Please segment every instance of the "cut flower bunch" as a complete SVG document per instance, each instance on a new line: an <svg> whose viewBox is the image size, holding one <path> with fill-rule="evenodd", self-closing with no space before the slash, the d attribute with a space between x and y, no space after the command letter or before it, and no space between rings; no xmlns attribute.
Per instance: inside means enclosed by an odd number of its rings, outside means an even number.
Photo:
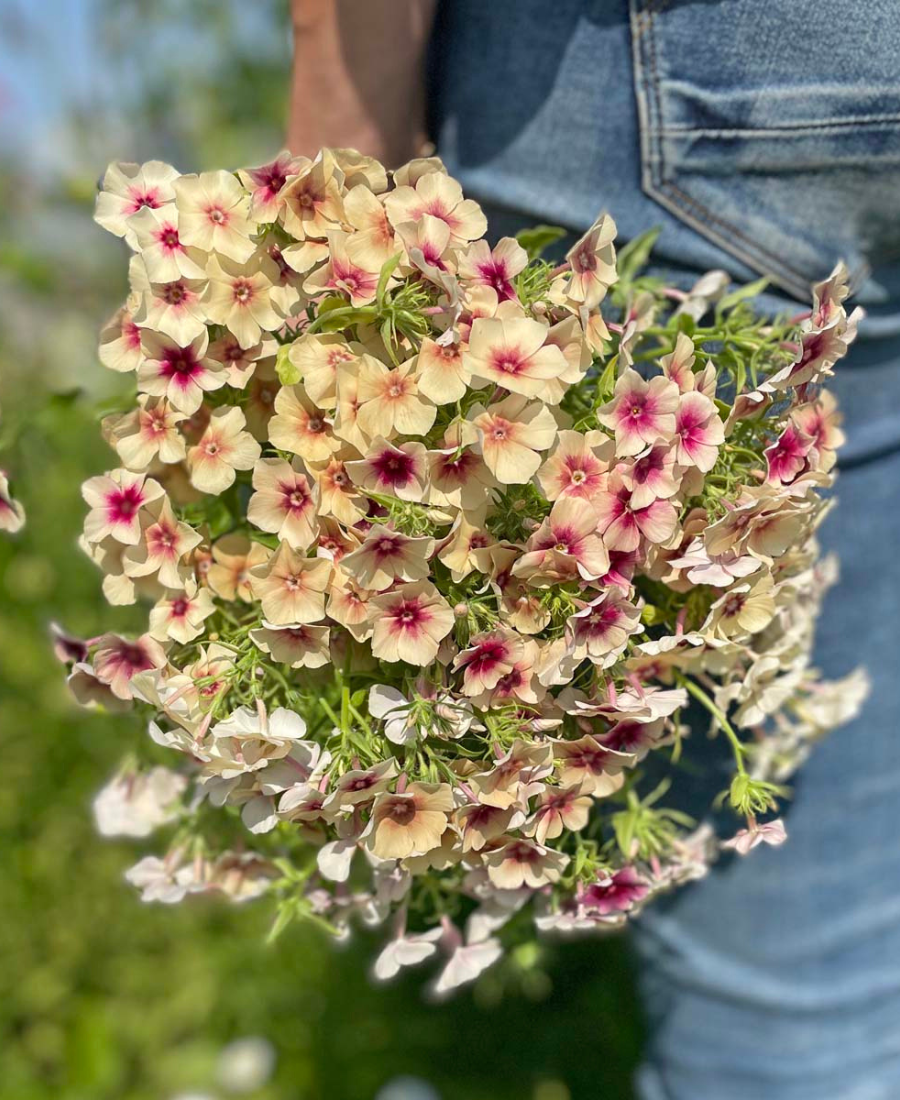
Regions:
<svg viewBox="0 0 900 1100"><path fill-rule="evenodd" d="M819 735L852 715L866 689L862 673L824 684L810 663L814 623L835 566L819 557L816 536L842 435L833 398L819 387L855 336L843 267L814 289L813 310L788 320L759 319L747 303L762 286L729 292L725 274L713 271L686 292L642 274L652 234L615 253L613 219L603 215L554 267L540 252L562 233L546 226L489 244L485 216L435 158L418 159L392 173L353 150L323 150L314 160L283 154L263 167L183 176L163 163L111 165L104 178L95 218L131 248L129 299L101 335L101 362L134 378L135 400L103 420L113 468L85 483L84 548L102 571L110 604L151 603L145 634L56 639L77 699L113 710L137 706L150 728L95 804L103 833L138 836L167 825L171 843L127 873L146 899L173 902L197 891L276 899L275 933L302 917L345 935L354 920L392 928L374 972L388 978L403 966L439 956L439 993L476 976L532 930L617 928L657 893L703 874L719 848L782 842L782 785ZM735 810L737 833L725 841L672 805L688 756L713 734L730 750L734 777L720 799Z"/></svg>

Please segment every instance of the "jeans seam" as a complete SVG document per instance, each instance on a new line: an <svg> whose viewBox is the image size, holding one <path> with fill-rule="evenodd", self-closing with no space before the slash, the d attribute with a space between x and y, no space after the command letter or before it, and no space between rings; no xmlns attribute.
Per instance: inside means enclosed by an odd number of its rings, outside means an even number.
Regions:
<svg viewBox="0 0 900 1100"><path fill-rule="evenodd" d="M764 127L753 127L709 128L674 125L662 128L664 134L718 136L766 136L770 134L784 134L789 135L797 133L850 129L860 126L894 129L900 124L900 114L886 114L882 115L856 116L838 119L825 119L818 121L774 124Z"/></svg>

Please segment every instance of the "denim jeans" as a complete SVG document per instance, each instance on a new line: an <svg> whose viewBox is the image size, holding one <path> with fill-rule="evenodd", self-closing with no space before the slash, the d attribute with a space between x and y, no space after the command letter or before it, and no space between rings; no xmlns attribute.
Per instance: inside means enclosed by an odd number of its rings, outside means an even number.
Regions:
<svg viewBox="0 0 900 1100"><path fill-rule="evenodd" d="M634 933L651 1036L636 1087L643 1100L895 1100L900 1097L900 543L900 6L897 0L681 0L447 0L438 16L431 67L434 132L447 167L488 210L494 236L540 219L579 231L603 208L615 216L623 240L659 224L656 262L681 284L710 267L726 268L738 281L768 274L782 299L808 302L808 285L842 256L852 271L857 300L869 310L858 342L832 384L844 410L848 442L840 457L839 505L824 524L822 542L842 557L841 581L828 598L817 641L816 663L831 677L866 664L874 687L862 715L819 745L800 775L787 813L788 844L720 863L708 877L648 909Z"/></svg>

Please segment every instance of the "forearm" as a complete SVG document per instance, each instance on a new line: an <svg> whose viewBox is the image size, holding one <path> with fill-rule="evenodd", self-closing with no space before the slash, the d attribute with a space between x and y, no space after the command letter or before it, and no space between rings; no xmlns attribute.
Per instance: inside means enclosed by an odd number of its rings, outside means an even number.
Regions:
<svg viewBox="0 0 900 1100"><path fill-rule="evenodd" d="M394 167L417 153L424 137L425 100L423 62L436 0L292 0L294 56L288 141L293 152L311 155L322 146L353 147Z"/></svg>

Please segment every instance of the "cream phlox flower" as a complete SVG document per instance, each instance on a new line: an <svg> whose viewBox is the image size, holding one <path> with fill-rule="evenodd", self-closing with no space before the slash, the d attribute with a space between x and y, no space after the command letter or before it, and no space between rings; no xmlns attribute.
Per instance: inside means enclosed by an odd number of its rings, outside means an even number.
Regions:
<svg viewBox="0 0 900 1100"><path fill-rule="evenodd" d="M174 182L175 200L179 215L179 235L185 245L216 253L239 263L246 262L253 253L254 246L250 239L254 226L249 219L249 201L239 182L231 173L222 170L181 176Z"/></svg>
<svg viewBox="0 0 900 1100"><path fill-rule="evenodd" d="M187 449L187 459L192 484L203 492L219 494L233 484L237 471L253 469L261 453L260 445L245 428L246 420L242 410L235 406L220 406L214 410L207 426L197 444Z"/></svg>

